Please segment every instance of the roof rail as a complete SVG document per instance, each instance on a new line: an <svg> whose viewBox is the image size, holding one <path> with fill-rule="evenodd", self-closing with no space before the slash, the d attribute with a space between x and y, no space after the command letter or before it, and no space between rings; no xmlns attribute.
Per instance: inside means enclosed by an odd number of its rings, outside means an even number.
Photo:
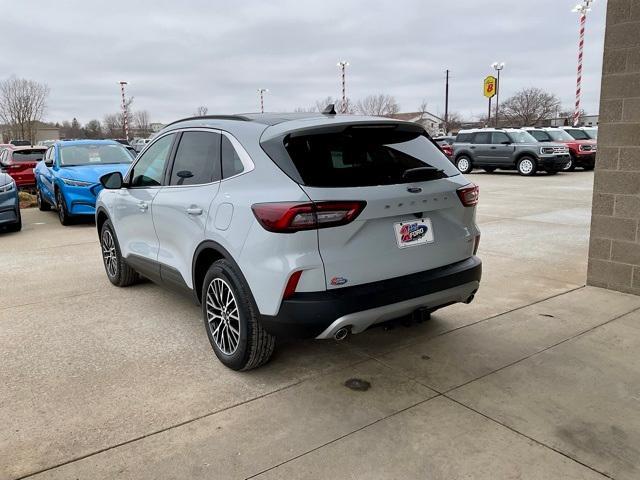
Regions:
<svg viewBox="0 0 640 480"><path fill-rule="evenodd" d="M251 118L241 115L205 115L199 116L186 117L172 122L164 126L164 128L174 124L186 121L197 120L226 120L247 121L251 121Z"/></svg>

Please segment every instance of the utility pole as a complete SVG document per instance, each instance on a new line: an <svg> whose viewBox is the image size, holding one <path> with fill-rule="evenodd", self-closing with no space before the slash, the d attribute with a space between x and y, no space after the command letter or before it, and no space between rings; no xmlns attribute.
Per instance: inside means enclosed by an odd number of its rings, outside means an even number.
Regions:
<svg viewBox="0 0 640 480"><path fill-rule="evenodd" d="M501 86L500 85L500 71L504 68L505 64L504 62L494 62L491 66L497 71L496 92L496 101L495 124L496 129L500 125L498 124L499 118L499 94Z"/></svg>
<svg viewBox="0 0 640 480"><path fill-rule="evenodd" d="M448 113L449 97L449 74L450 72L448 68L446 71L445 99L445 110L444 117L445 135L448 135L449 131Z"/></svg>
<svg viewBox="0 0 640 480"><path fill-rule="evenodd" d="M125 86L129 83L125 81L121 81L119 82L121 89L122 108L123 120L123 128L125 137L128 142L129 138L128 115L126 100L125 95Z"/></svg>
<svg viewBox="0 0 640 480"><path fill-rule="evenodd" d="M264 113L264 93L268 92L269 90L265 88L260 88L256 91L259 93L260 103L260 107L261 113Z"/></svg>
<svg viewBox="0 0 640 480"><path fill-rule="evenodd" d="M341 68L342 93L342 100L341 113L345 114L347 110L346 89L346 67L349 66L349 62L342 60L337 63L337 66Z"/></svg>
<svg viewBox="0 0 640 480"><path fill-rule="evenodd" d="M580 119L581 84L582 74L583 55L584 45L584 40L586 20L587 13L592 9L590 7L594 0L582 0L581 4L576 5L572 11L580 14L580 19L578 53L576 88L576 97L574 114L573 125L578 126Z"/></svg>

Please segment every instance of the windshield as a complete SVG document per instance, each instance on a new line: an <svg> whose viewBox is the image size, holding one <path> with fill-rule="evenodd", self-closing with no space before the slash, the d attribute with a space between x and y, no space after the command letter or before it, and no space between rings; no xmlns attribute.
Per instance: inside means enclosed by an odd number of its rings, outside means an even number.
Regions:
<svg viewBox="0 0 640 480"><path fill-rule="evenodd" d="M36 162L42 160L47 149L34 149L32 150L26 150L14 151L12 157L14 162Z"/></svg>
<svg viewBox="0 0 640 480"><path fill-rule="evenodd" d="M537 143L537 140L527 132L521 131L515 132L517 131L508 132L508 133L514 143Z"/></svg>
<svg viewBox="0 0 640 480"><path fill-rule="evenodd" d="M565 131L563 130L548 130L547 132L551 138L555 141L561 142L565 142L569 141L570 142L574 140L574 138Z"/></svg>
<svg viewBox="0 0 640 480"><path fill-rule="evenodd" d="M61 166L73 166L103 164L127 164L132 162L132 157L123 146L112 144L84 144L80 145L61 146L60 153Z"/></svg>
<svg viewBox="0 0 640 480"><path fill-rule="evenodd" d="M305 185L317 187L356 187L408 183L412 181L431 180L459 174L457 170L438 148L426 136L413 132L399 131L395 130L385 131L375 128L358 127L337 133L323 133L290 137L285 138L284 146L300 175Z"/></svg>
<svg viewBox="0 0 640 480"><path fill-rule="evenodd" d="M585 128L584 131L588 134L590 138L595 140L597 139L597 135L598 129L596 128Z"/></svg>
<svg viewBox="0 0 640 480"><path fill-rule="evenodd" d="M568 132L574 139L579 140L589 140L590 138L588 134L583 130L579 129L567 129L566 132Z"/></svg>

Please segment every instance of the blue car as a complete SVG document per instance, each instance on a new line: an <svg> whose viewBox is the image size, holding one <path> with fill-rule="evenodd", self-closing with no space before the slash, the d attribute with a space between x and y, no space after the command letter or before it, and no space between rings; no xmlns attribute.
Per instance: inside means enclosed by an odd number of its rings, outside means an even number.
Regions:
<svg viewBox="0 0 640 480"><path fill-rule="evenodd" d="M43 161L38 163L34 171L36 182L38 208L44 212L54 207L57 211L60 222L64 225L70 224L75 217L94 216L96 199L102 187L99 181L100 176L119 170L124 176L134 158L119 142L108 140L78 140L76 141L61 141L56 143L47 150Z"/></svg>
<svg viewBox="0 0 640 480"><path fill-rule="evenodd" d="M0 230L11 231L20 231L22 226L19 203L18 189L14 180L10 175L0 172Z"/></svg>

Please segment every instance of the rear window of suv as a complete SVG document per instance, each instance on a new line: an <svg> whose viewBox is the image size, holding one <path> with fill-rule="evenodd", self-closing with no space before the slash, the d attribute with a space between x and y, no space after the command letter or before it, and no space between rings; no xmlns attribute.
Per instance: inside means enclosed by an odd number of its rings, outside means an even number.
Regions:
<svg viewBox="0 0 640 480"><path fill-rule="evenodd" d="M357 127L340 132L322 133L285 137L284 145L304 184L308 186L321 187L356 187L408 183L452 176L460 174L431 140L423 134L413 131L402 131L389 129Z"/></svg>
<svg viewBox="0 0 640 480"><path fill-rule="evenodd" d="M47 149L34 149L32 150L23 150L13 151L12 158L14 162L36 162L42 160Z"/></svg>

